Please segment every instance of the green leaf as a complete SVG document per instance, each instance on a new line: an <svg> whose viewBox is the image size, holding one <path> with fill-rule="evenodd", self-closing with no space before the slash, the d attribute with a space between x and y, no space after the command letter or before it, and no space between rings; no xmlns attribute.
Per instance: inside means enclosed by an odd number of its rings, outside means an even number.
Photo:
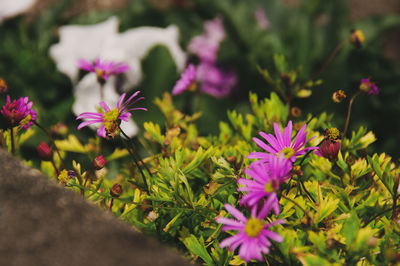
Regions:
<svg viewBox="0 0 400 266"><path fill-rule="evenodd" d="M207 251L205 247L203 237L202 238L201 236L199 240L192 234L188 237L184 238L183 242L184 244L190 252L198 256L203 259L207 266L208 265L215 265L215 264L213 260Z"/></svg>

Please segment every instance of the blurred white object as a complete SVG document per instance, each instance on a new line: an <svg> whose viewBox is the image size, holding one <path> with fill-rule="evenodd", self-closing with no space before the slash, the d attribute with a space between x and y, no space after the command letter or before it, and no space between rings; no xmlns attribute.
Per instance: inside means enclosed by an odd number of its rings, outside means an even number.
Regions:
<svg viewBox="0 0 400 266"><path fill-rule="evenodd" d="M9 18L13 17L19 14L23 13L33 6L33 4L37 1L35 0L0 0L0 23L6 19Z"/></svg>
<svg viewBox="0 0 400 266"><path fill-rule="evenodd" d="M97 112L96 108L100 101L99 86L94 73L87 73L82 79L78 81L79 68L78 67L78 60L82 58L93 62L98 57L102 60L109 60L117 62L126 63L130 66L130 70L123 74L126 78L121 88L124 92L136 86L142 79L141 61L148 53L152 48L158 45L163 45L169 50L179 72L183 71L186 60L186 55L179 45L179 33L176 26L170 26L164 29L155 27L139 27L122 33L118 33L118 18L112 17L106 21L95 25L83 26L76 25L64 26L59 29L60 37L60 42L50 47L50 55L54 60L59 71L69 76L73 83L76 84L74 90L75 98L75 102L73 106L73 112L77 115L83 112ZM109 78L104 85L105 102L110 106L116 106L120 95L115 91L116 76ZM122 123L122 129L130 136L136 135L138 131L136 124L132 123Z"/></svg>

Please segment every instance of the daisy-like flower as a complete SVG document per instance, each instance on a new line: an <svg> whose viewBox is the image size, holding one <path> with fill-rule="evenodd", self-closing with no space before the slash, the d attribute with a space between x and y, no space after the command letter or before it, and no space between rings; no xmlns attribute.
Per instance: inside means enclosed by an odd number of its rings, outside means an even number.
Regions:
<svg viewBox="0 0 400 266"><path fill-rule="evenodd" d="M27 129L31 126L36 119L37 118L36 113L32 108L33 103L29 101L28 97L22 97L17 100L13 100L12 103L8 94L6 104L2 108L0 112L3 116L9 123L11 127L19 126Z"/></svg>
<svg viewBox="0 0 400 266"><path fill-rule="evenodd" d="M275 192L279 189L280 184L286 182L290 177L290 172L292 168L292 162L282 156L270 155L270 159L268 159L268 163L256 162L251 164L245 171L246 174L252 178L252 180L243 178L239 179L238 183L244 186L238 188L238 191L247 191L248 193L243 196L240 202L241 205L246 205L252 207L257 205L263 199L271 200L271 207L275 214L279 215L279 203Z"/></svg>
<svg viewBox="0 0 400 266"><path fill-rule="evenodd" d="M292 140L292 127L293 129L292 121L289 121L287 126L284 130L282 134L281 130L278 124L274 122L274 129L276 137L271 134L267 134L263 132L259 132L259 135L265 139L270 145L268 145L261 140L254 137L253 139L259 147L265 150L270 153L278 156L282 155L286 158L295 163L297 157L305 154L309 150L313 150L318 147L303 147L313 138L306 140L307 132L306 131L306 124L300 129L293 141ZM268 153L260 152L253 152L248 155L247 158L254 159L260 159L267 162L270 157Z"/></svg>
<svg viewBox="0 0 400 266"><path fill-rule="evenodd" d="M101 62L99 58L97 58L94 63L92 63L84 59L80 59L78 63L80 69L87 70L85 71L96 73L98 82L102 84L104 84L108 79L111 75L119 74L127 71L131 69L130 68L128 64L122 63L117 63L110 61L102 61Z"/></svg>
<svg viewBox="0 0 400 266"><path fill-rule="evenodd" d="M324 157L330 160L331 161L335 161L338 159L338 155L340 148L340 140L335 141L331 141L328 139L327 139L323 141L323 142L314 153L319 156Z"/></svg>
<svg viewBox="0 0 400 266"><path fill-rule="evenodd" d="M237 78L236 74L232 71L219 67L214 64L206 63L203 62L198 66L197 71L197 79L201 84L200 90L201 92L212 96L216 98L222 98L228 96L237 82Z"/></svg>
<svg viewBox="0 0 400 266"><path fill-rule="evenodd" d="M228 204L223 205L227 211L228 210L231 215L237 219L237 220L221 217L216 218L217 223L223 224L222 230L224 231L235 230L239 232L236 235L229 237L221 242L219 246L222 248L229 246L229 249L233 252L236 248L240 246L239 251L239 255L243 260L248 261L255 259L262 261L262 254L268 254L271 243L269 239L279 242L282 242L283 238L278 234L272 231L268 230L268 228L274 225L284 223L284 220L280 219L270 223L267 223L264 219L271 209L270 201L267 201L257 215L257 208L253 208L251 212L251 218L247 218L238 210L234 207Z"/></svg>
<svg viewBox="0 0 400 266"><path fill-rule="evenodd" d="M361 79L360 88L361 90L365 92L369 95L373 94L377 95L379 94L379 90L377 86L374 82L371 82L369 78L363 78L365 79Z"/></svg>
<svg viewBox="0 0 400 266"><path fill-rule="evenodd" d="M180 79L178 80L173 88L172 93L173 95L177 95L182 93L187 90L192 88L195 84L196 78L196 70L193 64L189 64L189 65L181 75Z"/></svg>
<svg viewBox="0 0 400 266"><path fill-rule="evenodd" d="M118 133L119 126L122 120L128 122L131 115L130 111L137 110L142 110L147 111L147 108L130 108L133 104L145 98L144 97L140 97L134 100L134 99L141 91L137 91L124 102L126 94L122 94L120 98L116 107L112 109L104 102L100 102L101 112L97 113L93 112L86 112L79 115L76 119L89 119L79 124L77 129L79 130L82 128L91 124L100 123L101 127L97 131L97 135L104 138L113 137Z"/></svg>

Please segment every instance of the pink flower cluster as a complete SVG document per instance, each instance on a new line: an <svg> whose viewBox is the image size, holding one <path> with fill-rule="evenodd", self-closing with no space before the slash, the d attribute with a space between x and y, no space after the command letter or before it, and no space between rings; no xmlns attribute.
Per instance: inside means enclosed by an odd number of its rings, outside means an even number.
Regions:
<svg viewBox="0 0 400 266"><path fill-rule="evenodd" d="M9 123L11 127L19 126L19 127L27 129L32 125L34 120L35 121L37 117L36 112L32 108L33 103L29 101L28 97L22 97L17 100L13 100L12 103L8 94L7 97L7 102L2 108L0 112L3 116Z"/></svg>
<svg viewBox="0 0 400 266"><path fill-rule="evenodd" d="M220 44L224 39L226 35L223 26L223 19L219 16L213 20L204 22L204 34L194 37L190 42L188 46L188 51L196 55L199 60L199 64L196 68L193 64L189 64L186 70L182 74L180 80L178 80L172 91L172 95L177 95L196 86L196 82L201 83L199 91L217 98L222 98L228 96L237 82L236 74L232 71L221 67L217 65L217 54L219 50Z"/></svg>
<svg viewBox="0 0 400 266"><path fill-rule="evenodd" d="M253 259L262 260L262 253L269 253L269 248L271 245L270 239L280 242L284 239L278 234L267 229L273 225L285 223L280 219L270 223L265 222L265 217L272 211L278 216L280 212L279 207L279 201L276 192L278 191L281 184L286 182L291 176L291 171L298 156L304 155L307 151L316 149L318 147L304 147L310 140L306 140L307 133L305 124L292 141L292 121L289 122L287 126L283 131L283 135L278 124L274 123L275 136L271 134L260 132L261 137L266 140L268 144L257 138L253 138L256 144L267 152L254 152L249 154L247 158L260 159L251 164L244 172L252 179L241 178L237 181L241 186L237 190L245 193L240 201L240 205L250 208L251 212L251 218L247 218L238 210L227 203L225 207L236 220L221 217L217 218L217 222L224 225L222 231L235 230L239 233L224 240L219 244L221 248L229 246L231 252L240 246L239 255L242 259L248 262ZM261 211L257 215L257 208Z"/></svg>

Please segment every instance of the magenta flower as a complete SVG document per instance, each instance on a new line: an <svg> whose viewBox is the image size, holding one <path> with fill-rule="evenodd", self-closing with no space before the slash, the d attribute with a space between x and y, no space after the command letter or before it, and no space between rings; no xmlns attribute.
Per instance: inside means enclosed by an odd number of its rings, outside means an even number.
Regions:
<svg viewBox="0 0 400 266"><path fill-rule="evenodd" d="M79 130L84 127L93 124L100 123L101 127L97 131L97 135L104 138L113 137L118 133L119 125L122 120L128 122L131 115L130 111L137 110L142 110L147 111L147 108L130 108L133 104L145 98L144 97L140 97L134 100L133 99L141 92L137 91L124 102L126 94L122 94L118 102L117 107L112 109L104 102L100 102L101 112L97 113L93 112L86 112L79 115L76 119L88 119L88 121L85 121L80 124L77 129Z"/></svg>
<svg viewBox="0 0 400 266"><path fill-rule="evenodd" d="M281 129L277 123L274 123L274 129L276 137L271 134L267 134L263 132L259 132L260 136L264 138L270 145L265 144L264 142L259 139L254 137L253 139L259 147L265 150L270 153L278 156L282 154L286 158L295 163L297 157L305 154L308 150L312 150L318 147L304 147L312 138L306 141L306 136L308 132L305 132L306 128L306 124L300 129L296 136L292 142L292 121L289 121L288 125L284 130L282 135ZM253 152L248 155L247 158L256 159L260 159L266 161L270 158L268 153L260 152Z"/></svg>
<svg viewBox="0 0 400 266"><path fill-rule="evenodd" d="M259 7L254 12L254 16L259 28L263 30L267 30L269 28L270 24L269 20L268 20L264 10L263 8Z"/></svg>
<svg viewBox="0 0 400 266"><path fill-rule="evenodd" d="M37 117L36 112L32 108L33 103L29 101L28 97L22 97L17 100L10 101L9 95L7 95L7 99L6 103L2 108L1 113L6 120L10 123L11 127L19 126L28 129L33 123Z"/></svg>
<svg viewBox="0 0 400 266"><path fill-rule="evenodd" d="M335 161L338 159L338 155L340 148L341 145L339 140L337 141L331 141L327 139L323 141L323 142L318 148L318 149L314 151L315 154L319 156L324 157L330 160L331 161Z"/></svg>
<svg viewBox="0 0 400 266"><path fill-rule="evenodd" d="M224 205L225 209L238 220L221 217L216 218L217 223L223 224L222 231L235 230L239 232L236 235L228 237L219 244L220 248L223 248L229 246L230 251L233 251L240 246L239 251L239 255L243 260L248 261L255 259L262 261L262 253L267 254L271 245L269 238L277 242L282 242L283 238L278 234L267 229L270 227L277 224L281 224L285 222L284 220L280 219L270 223L267 223L264 219L271 210L271 206L268 200L263 206L257 216L257 208L253 208L251 212L251 218L247 219L239 210L228 204Z"/></svg>
<svg viewBox="0 0 400 266"><path fill-rule="evenodd" d="M222 98L228 96L237 82L237 78L236 74L232 71L226 70L216 66L217 65L206 63L201 63L197 69L197 80L201 83L200 92L216 97L214 98Z"/></svg>
<svg viewBox="0 0 400 266"><path fill-rule="evenodd" d="M257 162L251 164L244 172L253 179L248 179L242 178L238 180L238 183L243 186L238 188L238 191L248 191L242 198L240 202L241 205L246 205L252 207L256 206L260 201L260 200L273 198L271 201L272 208L277 216L279 213L279 203L276 194L276 192L281 184L287 181L290 177L290 172L292 168L292 164L291 161L281 156L270 155L270 158L267 163Z"/></svg>
<svg viewBox="0 0 400 266"><path fill-rule="evenodd" d="M174 95L176 95L180 94L188 89L193 85L195 84L196 78L196 70L193 64L189 64L189 65L183 73L182 73L180 78L176 83L172 91L173 96Z"/></svg>
<svg viewBox="0 0 400 266"><path fill-rule="evenodd" d="M104 83L108 80L109 76L122 73L127 71L131 69L130 68L128 64L122 63L117 63L110 61L102 61L101 63L100 59L96 59L94 63L94 64L84 59L80 59L78 63L80 69L87 70L85 71L96 73L98 82L100 83Z"/></svg>
<svg viewBox="0 0 400 266"><path fill-rule="evenodd" d="M188 50L193 53L197 55L201 61L212 62L216 62L217 55L219 48L220 43L222 42L225 37L225 32L224 30L222 17L218 16L213 20L204 22L204 34L194 37L190 42L188 46Z"/></svg>
<svg viewBox="0 0 400 266"><path fill-rule="evenodd" d="M373 94L377 95L379 94L379 90L377 86L374 82L371 82L369 78L363 78L365 79L361 79L360 89L365 92L369 95Z"/></svg>

